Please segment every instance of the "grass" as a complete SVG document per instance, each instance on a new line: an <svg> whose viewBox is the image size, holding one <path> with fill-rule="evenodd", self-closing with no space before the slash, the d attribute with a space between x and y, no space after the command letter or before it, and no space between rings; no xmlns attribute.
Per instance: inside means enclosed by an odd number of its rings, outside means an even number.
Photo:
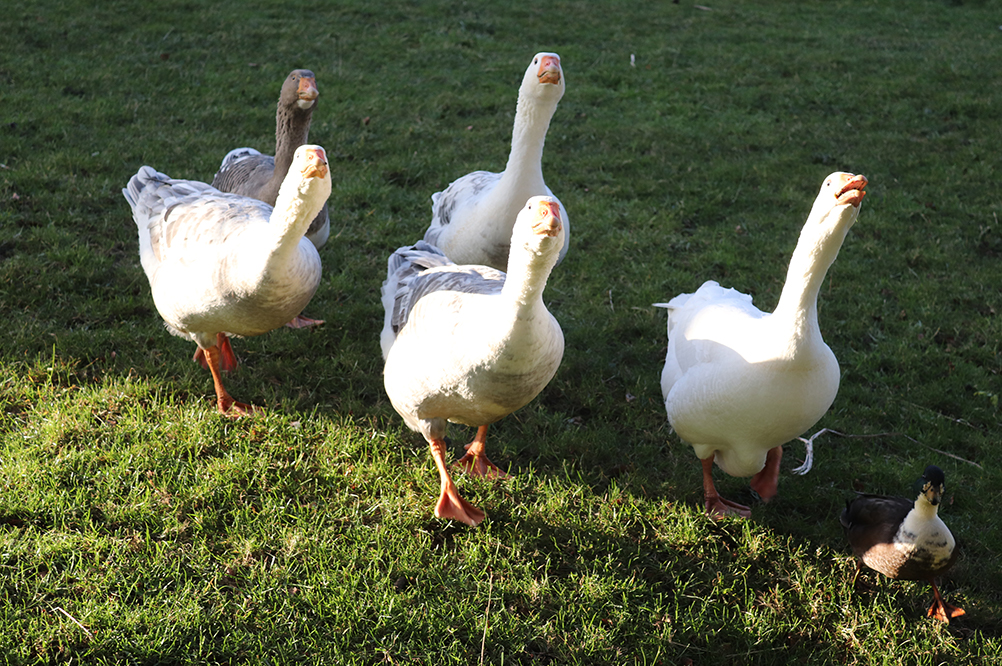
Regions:
<svg viewBox="0 0 1002 666"><path fill-rule="evenodd" d="M304 8L263 0L246 3L38 2L7 7L0 56L0 305L7 327L0 349L0 654L8 664L434 663L439 664L889 664L990 663L1002 656L1002 551L999 396L1002 229L997 218L1002 105L999 19L992 3L945 1L796 3L736 0L712 5L555 2L543 7L461 2L348 2ZM553 383L531 404L491 429L493 458L516 472L507 484L460 479L462 492L490 515L473 530L431 516L438 483L426 446L393 412L381 386L379 289L389 251L420 237L430 218L430 195L473 168L501 169L506 159L517 83L532 53L560 52L568 84L547 139L543 172L572 217L572 249L547 286L547 301L566 332L567 352ZM310 136L332 156L332 239L323 249L324 280L306 313L328 321L316 332L277 331L235 344L243 365L227 385L237 398L268 407L258 418L232 422L216 416L208 374L190 360L193 346L163 331L138 260L135 230L120 190L142 163L177 177L208 180L231 147L272 145L275 100L283 76L300 65L315 70L322 97ZM649 306L714 278L774 307L801 224L825 175L837 169L867 174L869 195L820 296L821 326L843 369L840 395L819 426L842 432L817 439L815 469L805 478L789 474L803 451L788 445L778 498L747 521L709 521L701 512L700 466L667 426L657 382L666 346L664 313ZM859 582L836 516L855 489L906 495L928 462L947 471L947 501L941 510L964 552L941 589L968 614L945 627L924 618L930 587L863 574ZM717 475L724 496L751 502L746 481ZM472 433L453 427L454 448Z"/></svg>

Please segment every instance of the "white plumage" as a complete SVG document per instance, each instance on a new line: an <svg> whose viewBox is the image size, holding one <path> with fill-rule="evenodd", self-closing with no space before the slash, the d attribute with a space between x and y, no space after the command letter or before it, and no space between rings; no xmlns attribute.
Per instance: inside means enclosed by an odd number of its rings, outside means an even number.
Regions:
<svg viewBox="0 0 1002 666"><path fill-rule="evenodd" d="M749 508L718 497L712 481L712 465L714 461L728 474L741 477L753 476L752 487L766 502L775 495L782 444L800 435L823 416L836 397L839 383L839 363L822 338L817 318L817 298L822 282L858 212L866 177L834 172L825 180L802 232L790 264L781 298L774 312L765 314L753 305L751 297L708 280L693 294L681 294L662 306L669 310L667 354L661 380L668 420L680 438L689 443L703 463L705 500L708 513L750 515Z"/></svg>
<svg viewBox="0 0 1002 666"><path fill-rule="evenodd" d="M219 411L229 415L246 413L250 406L234 402L222 386L219 371L236 365L227 336L256 336L283 325L306 306L319 284L322 266L316 248L303 234L332 191L325 152L318 146L300 146L274 207L241 195L223 193L204 183L173 179L144 165L123 190L138 228L141 262L148 278L155 305L171 333L196 341L214 378Z"/></svg>
<svg viewBox="0 0 1002 666"><path fill-rule="evenodd" d="M390 258L382 295L386 315L381 340L385 360L384 385L393 406L411 428L421 433L428 441L440 473L442 490L435 514L475 525L483 519L484 513L460 498L444 464L445 437L448 421L478 427L478 434L459 463L475 475L504 476L487 458L484 449L487 426L528 403L545 387L557 370L563 355L563 334L558 324L542 302L542 292L564 241L558 202L551 197L532 197L518 215L511 238L511 254L506 274L486 266L453 264L436 248L423 242L399 249Z"/></svg>
<svg viewBox="0 0 1002 666"><path fill-rule="evenodd" d="M531 196L554 196L543 180L542 165L543 146L550 121L565 90L565 82L558 55L554 53L537 53L527 69L519 89L510 154L504 172L475 171L455 180L443 191L432 195L433 211L431 224L424 237L425 241L441 249L456 264L479 264L505 271L512 231L517 214ZM557 262L566 254L569 242L569 227L565 208L557 200L564 230L564 242Z"/></svg>

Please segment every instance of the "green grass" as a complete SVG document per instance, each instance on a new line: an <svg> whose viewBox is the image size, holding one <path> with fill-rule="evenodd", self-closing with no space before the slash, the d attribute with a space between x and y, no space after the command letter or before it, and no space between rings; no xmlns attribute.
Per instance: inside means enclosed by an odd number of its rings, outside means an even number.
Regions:
<svg viewBox="0 0 1002 666"><path fill-rule="evenodd" d="M1002 658L1000 413L1000 172L1002 101L1002 21L993 3L927 0L835 2L599 3L340 2L299 7L280 2L36 2L4 9L0 65L0 306L7 327L0 348L0 654L8 664L790 664L979 664ZM547 138L543 172L572 217L572 250L547 285L546 299L565 332L567 351L554 381L533 403L491 429L492 458L516 472L510 483L458 479L463 493L490 515L476 530L433 518L438 481L425 443L393 413L381 384L379 289L389 251L420 238L430 219L430 195L470 169L504 167L517 85L533 52L560 52L568 84ZM176 177L208 180L231 147L273 145L274 106L282 79L295 66L314 69L322 95L310 137L332 157L332 239L321 251L326 274L306 313L328 322L316 332L278 331L234 345L243 365L227 384L236 397L268 408L262 416L234 422L216 416L209 375L190 360L194 346L164 332L139 263L135 227L119 190L143 163ZM821 329L842 364L842 389L821 426L852 436L820 436L812 473L795 477L801 444L788 445L778 499L753 506L754 520L712 522L702 514L699 462L667 427L658 380L666 346L664 312L649 306L712 279L753 294L760 308L774 307L798 233L824 176L839 169L868 176L868 197L820 296ZM904 494L929 462L947 471L946 519L963 550L941 589L968 614L945 627L925 618L929 585L853 576L855 566L836 518L853 489ZM746 481L717 475L722 494L751 503ZM472 431L453 427L454 454Z"/></svg>

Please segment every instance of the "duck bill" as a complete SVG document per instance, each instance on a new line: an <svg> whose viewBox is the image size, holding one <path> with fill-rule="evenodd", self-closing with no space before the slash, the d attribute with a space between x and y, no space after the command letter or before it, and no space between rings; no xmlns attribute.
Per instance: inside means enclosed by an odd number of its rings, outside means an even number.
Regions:
<svg viewBox="0 0 1002 666"><path fill-rule="evenodd" d="M540 83L553 84L559 84L561 79L560 59L555 56L542 56L537 76Z"/></svg>
<svg viewBox="0 0 1002 666"><path fill-rule="evenodd" d="M549 201L539 202L537 209L537 217L533 224L533 230L535 234L553 237L558 235L561 229L561 222L559 206L556 202Z"/></svg>
<svg viewBox="0 0 1002 666"><path fill-rule="evenodd" d="M941 503L942 499L943 488L939 487L930 487L925 492L925 496L931 505L936 506Z"/></svg>
<svg viewBox="0 0 1002 666"><path fill-rule="evenodd" d="M854 206L859 206L865 194L864 188L868 182L867 178L860 174L858 175L849 176L846 182L837 194L837 201L839 205L850 204Z"/></svg>

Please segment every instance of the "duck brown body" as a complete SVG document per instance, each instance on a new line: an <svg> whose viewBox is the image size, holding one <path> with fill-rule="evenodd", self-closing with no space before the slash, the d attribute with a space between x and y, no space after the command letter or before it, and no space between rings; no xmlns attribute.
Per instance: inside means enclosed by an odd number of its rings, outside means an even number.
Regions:
<svg viewBox="0 0 1002 666"><path fill-rule="evenodd" d="M956 561L959 551L952 533L937 514L945 488L945 475L937 466L929 465L920 480L922 488L915 501L902 497L862 494L849 502L839 517L854 554L858 558L860 568L864 565L893 579L906 580L928 580L934 591L934 600L928 611L929 616L948 623L950 619L965 614L965 610L947 603L942 599L935 582L935 578L946 573Z"/></svg>
<svg viewBox="0 0 1002 666"><path fill-rule="evenodd" d="M914 507L914 502L903 497L864 494L847 504L840 521L846 530L854 555L868 567L893 579L906 580L925 580L942 575L952 567L960 551L956 547L946 548L954 543L948 529L944 532L936 526L924 535L926 541L917 543L918 535L903 529L903 523Z"/></svg>

